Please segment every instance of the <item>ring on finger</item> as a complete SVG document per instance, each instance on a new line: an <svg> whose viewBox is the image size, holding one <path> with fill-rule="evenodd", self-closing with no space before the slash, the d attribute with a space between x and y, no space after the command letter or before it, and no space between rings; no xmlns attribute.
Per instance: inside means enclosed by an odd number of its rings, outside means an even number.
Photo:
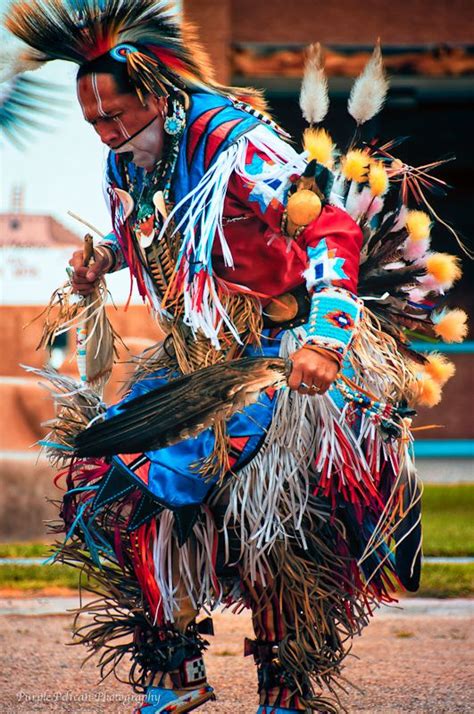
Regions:
<svg viewBox="0 0 474 714"><path fill-rule="evenodd" d="M321 388L316 385L311 385L310 390L316 392L314 393L319 393L321 392Z"/></svg>
<svg viewBox="0 0 474 714"><path fill-rule="evenodd" d="M300 388L309 389L310 389L310 386L304 382L301 382L300 384Z"/></svg>

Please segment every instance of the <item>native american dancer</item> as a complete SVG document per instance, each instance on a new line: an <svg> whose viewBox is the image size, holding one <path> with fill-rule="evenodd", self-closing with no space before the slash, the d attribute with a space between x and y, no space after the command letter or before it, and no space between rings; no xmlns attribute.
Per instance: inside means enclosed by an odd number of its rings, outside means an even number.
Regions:
<svg viewBox="0 0 474 714"><path fill-rule="evenodd" d="M209 619L196 621L201 608L208 613L218 606L251 609L255 638L244 646L258 666L259 714L340 710L341 667L353 637L361 632L379 603L392 602L394 588L418 589L421 555L420 490L414 467L410 424L415 402L435 403L453 367L437 355L427 359L409 347L413 335L461 342L466 331L463 311L438 311L437 300L460 275L457 258L429 251L432 214L426 196L441 184L426 167L412 168L392 156L393 143L358 144L359 131L342 157L320 124L329 105L319 46L310 47L300 103L308 123L302 154L296 151L255 92L221 86L213 80L190 26L181 24L163 3L152 0L40 0L12 4L5 26L28 46L16 64L64 59L79 64L77 89L84 116L110 150L106 179L114 232L72 258L72 282L57 291L47 312L43 344L71 324L78 325L81 384L51 372L58 414L46 444L53 463L62 466L67 489L61 507L61 528L66 534L55 559L81 568L97 598L82 610L94 617L76 628L75 637L98 655L103 675L128 662L130 685L147 695L140 712L187 712L214 698L202 658L211 629ZM157 316L166 339L140 356L124 400L107 409L100 391L112 368L114 336L104 310L106 291L103 274L126 267ZM380 110L387 90L379 47L350 94L349 110L359 127Z"/></svg>

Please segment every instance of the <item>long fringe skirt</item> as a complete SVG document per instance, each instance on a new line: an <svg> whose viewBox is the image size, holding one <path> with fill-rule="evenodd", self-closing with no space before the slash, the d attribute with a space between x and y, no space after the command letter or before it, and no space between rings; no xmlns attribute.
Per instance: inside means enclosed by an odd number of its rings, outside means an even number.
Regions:
<svg viewBox="0 0 474 714"><path fill-rule="evenodd" d="M419 558L419 490L407 440L387 437L376 421L345 403L335 388L322 397L309 398L283 388L275 396L271 416L257 450L246 464L207 486L201 502L178 510L153 501L138 484L126 479L111 490L113 497L96 500L107 484L121 478L119 470L103 459L77 460L71 457L57 479L65 478L67 489L61 504L61 520L53 527L67 536L56 552L56 559L82 569L82 584L98 596L79 612L92 615L92 619L76 621L75 637L98 655L102 674L119 670L121 660L128 661L128 681L140 692L169 664L163 642L174 633L187 633L201 608L210 613L216 606L251 607L257 639L265 637L264 612L278 610L276 640L279 662L288 684L308 707L338 712L338 690L344 681L340 669L354 636L359 634L379 604L392 601L402 564L394 545L410 538L410 574ZM60 377L53 377L61 410L54 437L64 445L76 427L86 424L102 408L92 395L76 391ZM297 346L294 335L285 331L279 345L280 355L290 354ZM206 645L196 630L193 636L201 649ZM51 452L68 456L68 448Z"/></svg>

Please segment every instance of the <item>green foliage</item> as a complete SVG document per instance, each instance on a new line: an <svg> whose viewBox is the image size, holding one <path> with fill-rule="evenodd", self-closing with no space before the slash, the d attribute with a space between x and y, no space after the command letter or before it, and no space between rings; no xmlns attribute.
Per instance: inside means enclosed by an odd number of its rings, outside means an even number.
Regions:
<svg viewBox="0 0 474 714"><path fill-rule="evenodd" d="M79 572L76 568L60 565L29 565L25 566L17 565L2 565L0 568L0 588L9 588L23 590L32 590L43 589L51 586L58 587L77 588L79 581Z"/></svg>
<svg viewBox="0 0 474 714"><path fill-rule="evenodd" d="M430 556L474 556L474 484L464 484L460 485L431 485L425 486L423 499L424 554Z"/></svg>
<svg viewBox="0 0 474 714"><path fill-rule="evenodd" d="M50 554L51 546L43 542L34 542L30 543L0 543L0 558L8 558L12 557L23 558L47 558Z"/></svg>
<svg viewBox="0 0 474 714"><path fill-rule="evenodd" d="M448 598L463 597L472 597L474 594L474 564L450 564L426 563L423 567L421 581L421 586L419 591L414 595L418 597Z"/></svg>
<svg viewBox="0 0 474 714"><path fill-rule="evenodd" d="M4 565L0 567L0 588L8 588L22 590L38 590L50 587L64 587L77 589L79 581L79 573L77 569L61 565L41 565L26 566ZM474 597L474 564L438 564L426 563L423 568L421 584L421 589L413 596L420 597L437 597L441 598L458 597Z"/></svg>

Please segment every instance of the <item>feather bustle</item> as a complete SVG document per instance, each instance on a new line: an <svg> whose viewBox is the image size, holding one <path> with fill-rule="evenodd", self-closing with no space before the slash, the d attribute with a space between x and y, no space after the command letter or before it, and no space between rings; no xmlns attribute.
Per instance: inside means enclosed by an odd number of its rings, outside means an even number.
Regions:
<svg viewBox="0 0 474 714"><path fill-rule="evenodd" d="M261 391L271 386L276 388L285 384L288 366L285 360L278 358L270 359L257 357L240 359L207 367L171 381L165 385L124 403L119 413L103 422L95 424L78 435L76 442L78 453L89 456L93 454L110 455L117 453L136 453L152 448L159 448L193 436L216 423L222 414L227 418L233 413L256 401Z"/></svg>

